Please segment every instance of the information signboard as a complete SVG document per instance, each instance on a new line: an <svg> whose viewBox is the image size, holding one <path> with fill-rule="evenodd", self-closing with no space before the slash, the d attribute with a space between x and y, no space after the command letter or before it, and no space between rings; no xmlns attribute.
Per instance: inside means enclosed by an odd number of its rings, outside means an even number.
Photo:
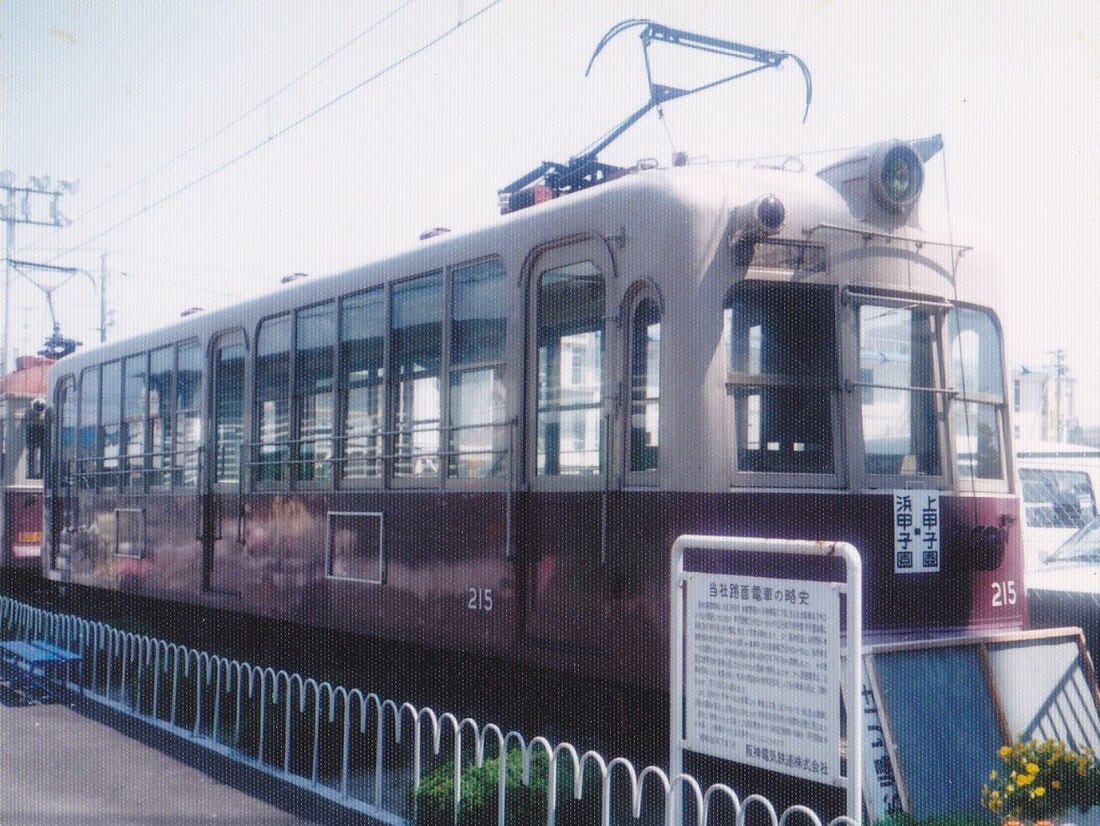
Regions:
<svg viewBox="0 0 1100 826"><path fill-rule="evenodd" d="M832 583L693 573L687 575L685 722L685 745L689 750L827 783L841 779L838 743L840 739L840 610L838 593Z"/></svg>
<svg viewBox="0 0 1100 826"><path fill-rule="evenodd" d="M857 550L847 542L685 535L676 538L671 551L670 618L670 777L680 777L685 752L693 752L846 789L846 815L857 824L863 816L860 776L863 763L860 714L848 714L844 721L845 762L841 760L841 719L842 695L854 704L860 696L862 647L862 565ZM817 576L758 576L761 568L749 561L761 554L800 557L807 562L792 569L804 574L815 568ZM836 559L844 561L844 579L836 579Z"/></svg>

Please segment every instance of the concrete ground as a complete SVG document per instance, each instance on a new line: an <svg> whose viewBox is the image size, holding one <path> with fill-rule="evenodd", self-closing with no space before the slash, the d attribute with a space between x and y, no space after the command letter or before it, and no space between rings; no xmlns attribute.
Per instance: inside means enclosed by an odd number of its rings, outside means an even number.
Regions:
<svg viewBox="0 0 1100 826"><path fill-rule="evenodd" d="M286 824L342 824L357 826L375 823L371 819L147 724L75 696L45 704L18 705L9 692L0 692L0 826L77 826L151 824L170 826L211 822L231 826L282 826Z"/></svg>

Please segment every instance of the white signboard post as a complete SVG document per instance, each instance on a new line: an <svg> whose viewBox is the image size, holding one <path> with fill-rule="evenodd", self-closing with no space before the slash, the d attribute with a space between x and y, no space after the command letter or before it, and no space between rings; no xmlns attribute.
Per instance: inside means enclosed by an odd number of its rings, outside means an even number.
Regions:
<svg viewBox="0 0 1100 826"><path fill-rule="evenodd" d="M862 763L859 713L847 715L847 778L841 775L840 746L841 685L855 710L861 695L861 566L857 551L846 543L684 536L674 542L671 593L670 768L673 778L681 772L683 750L692 751L848 789L848 816L861 822L860 768ZM728 552L759 552L845 558L847 581L839 582L683 570L686 549ZM845 668L841 669L841 594L847 595Z"/></svg>

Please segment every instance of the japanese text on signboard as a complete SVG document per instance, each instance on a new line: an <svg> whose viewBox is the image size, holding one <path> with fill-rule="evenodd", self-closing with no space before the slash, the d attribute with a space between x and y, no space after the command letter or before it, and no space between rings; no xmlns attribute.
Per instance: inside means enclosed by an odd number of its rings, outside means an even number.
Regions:
<svg viewBox="0 0 1100 826"><path fill-rule="evenodd" d="M686 745L694 751L825 782L839 777L839 598L831 583L775 581L754 577L694 573L688 578L686 646Z"/></svg>

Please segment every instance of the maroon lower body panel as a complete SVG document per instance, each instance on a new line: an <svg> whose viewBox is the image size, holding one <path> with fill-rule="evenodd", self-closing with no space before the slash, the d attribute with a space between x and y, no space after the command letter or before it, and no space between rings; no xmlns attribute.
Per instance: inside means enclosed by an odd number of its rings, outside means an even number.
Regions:
<svg viewBox="0 0 1100 826"><path fill-rule="evenodd" d="M1025 625L1016 501L1010 497L942 497L940 516L941 560L939 572L910 574L895 571L893 492L881 494L591 492L514 494L510 505L504 492L397 491L283 492L176 497L85 494L80 499L75 531L68 533L68 565L74 582L232 610L380 638L509 658L519 663L651 687L667 686L669 550L681 534L761 536L851 542L863 559L865 633L873 638L943 635L973 630L1018 629ZM798 559L718 559L699 553L691 562L707 570L812 578ZM975 525L1008 525L1003 562L992 570L978 570L966 539Z"/></svg>

